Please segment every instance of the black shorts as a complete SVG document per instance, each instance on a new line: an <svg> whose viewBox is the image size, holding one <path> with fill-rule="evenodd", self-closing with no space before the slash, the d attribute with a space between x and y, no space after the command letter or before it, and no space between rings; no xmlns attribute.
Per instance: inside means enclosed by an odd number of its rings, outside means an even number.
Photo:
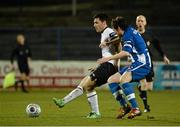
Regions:
<svg viewBox="0 0 180 127"><path fill-rule="evenodd" d="M146 81L148 82L152 82L154 77L154 71L152 66L150 71L146 76Z"/></svg>
<svg viewBox="0 0 180 127"><path fill-rule="evenodd" d="M20 73L24 73L28 76L30 72L30 70L28 66L29 65L20 65L19 68Z"/></svg>
<svg viewBox="0 0 180 127"><path fill-rule="evenodd" d="M108 62L101 64L95 69L97 70L92 71L92 73L90 75L91 79L96 81L96 85L95 83L96 86L100 86L106 83L107 83L107 81L109 77L117 72L117 68L112 64Z"/></svg>

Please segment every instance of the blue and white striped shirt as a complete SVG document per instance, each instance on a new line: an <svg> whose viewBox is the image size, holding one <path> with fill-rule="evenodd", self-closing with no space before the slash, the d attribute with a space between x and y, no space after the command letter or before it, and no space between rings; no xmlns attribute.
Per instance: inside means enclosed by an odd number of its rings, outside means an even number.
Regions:
<svg viewBox="0 0 180 127"><path fill-rule="evenodd" d="M132 65L135 65L134 68L131 68L134 70L142 66L147 66L151 67L151 60L150 58L148 49L144 41L144 40L138 32L133 28L129 26L124 32L123 37L122 35L123 48L122 50L130 53L130 56L132 61Z"/></svg>

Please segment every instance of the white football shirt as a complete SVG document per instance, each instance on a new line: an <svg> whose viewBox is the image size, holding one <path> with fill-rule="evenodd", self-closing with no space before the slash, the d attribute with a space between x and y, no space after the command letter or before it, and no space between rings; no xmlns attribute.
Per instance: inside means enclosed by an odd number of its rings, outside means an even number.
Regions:
<svg viewBox="0 0 180 127"><path fill-rule="evenodd" d="M112 36L116 35L114 31L112 31L114 30L108 27L106 28L105 29L101 34L101 43L106 41L106 42L111 40ZM114 55L113 54L110 50L110 46L103 46L105 47L101 47L102 53L102 57L106 57ZM107 61L110 63L115 64L115 60L109 60L111 61Z"/></svg>

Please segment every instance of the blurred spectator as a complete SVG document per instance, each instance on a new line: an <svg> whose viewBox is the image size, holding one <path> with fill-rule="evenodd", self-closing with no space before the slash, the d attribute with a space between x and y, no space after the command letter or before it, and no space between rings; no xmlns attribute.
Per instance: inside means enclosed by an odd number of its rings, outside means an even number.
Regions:
<svg viewBox="0 0 180 127"><path fill-rule="evenodd" d="M18 85L19 84L21 84L21 87L22 91L27 93L28 92L25 87L25 82L26 82L28 86L29 82L29 72L30 74L29 64L31 56L31 51L29 47L25 42L25 36L22 34L18 34L16 40L17 38L16 42L17 40L17 46L13 49L10 60L11 62L12 67L14 70L14 59L16 56L18 68L20 72L20 76L19 81L18 79L15 83L15 88L17 91Z"/></svg>

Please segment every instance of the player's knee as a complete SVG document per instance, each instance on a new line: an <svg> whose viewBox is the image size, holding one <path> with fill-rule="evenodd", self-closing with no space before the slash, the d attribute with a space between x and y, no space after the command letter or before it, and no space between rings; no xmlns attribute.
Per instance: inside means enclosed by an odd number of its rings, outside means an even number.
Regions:
<svg viewBox="0 0 180 127"><path fill-rule="evenodd" d="M107 82L110 83L115 83L113 82L119 83L120 81L119 77L116 77L112 76L108 78Z"/></svg>
<svg viewBox="0 0 180 127"><path fill-rule="evenodd" d="M120 78L120 83L123 83L121 84L126 83L128 82L126 79L122 78Z"/></svg>
<svg viewBox="0 0 180 127"><path fill-rule="evenodd" d="M93 90L94 90L95 86L91 85L88 85L84 86L84 89L89 92Z"/></svg>
<svg viewBox="0 0 180 127"><path fill-rule="evenodd" d="M153 89L153 82L147 82L147 90L152 91Z"/></svg>
<svg viewBox="0 0 180 127"><path fill-rule="evenodd" d="M145 84L141 84L141 90L143 91L147 91L147 85Z"/></svg>
<svg viewBox="0 0 180 127"><path fill-rule="evenodd" d="M96 77L94 73L92 73L88 76L90 76L91 81L95 81L96 79Z"/></svg>
<svg viewBox="0 0 180 127"><path fill-rule="evenodd" d="M109 79L108 77L107 83L113 83L113 81L111 77Z"/></svg>
<svg viewBox="0 0 180 127"><path fill-rule="evenodd" d="M120 83L123 83L121 84L129 82L128 78L121 76L120 79Z"/></svg>
<svg viewBox="0 0 180 127"><path fill-rule="evenodd" d="M95 86L94 83L90 82L92 83L87 83L84 85L83 86L84 89L89 92L93 90L94 90Z"/></svg>
<svg viewBox="0 0 180 127"><path fill-rule="evenodd" d="M153 87L151 87L146 90L151 91L153 90Z"/></svg>
<svg viewBox="0 0 180 127"><path fill-rule="evenodd" d="M147 89L147 84L146 83L142 83L141 81L141 88L140 86L141 91L146 91Z"/></svg>

